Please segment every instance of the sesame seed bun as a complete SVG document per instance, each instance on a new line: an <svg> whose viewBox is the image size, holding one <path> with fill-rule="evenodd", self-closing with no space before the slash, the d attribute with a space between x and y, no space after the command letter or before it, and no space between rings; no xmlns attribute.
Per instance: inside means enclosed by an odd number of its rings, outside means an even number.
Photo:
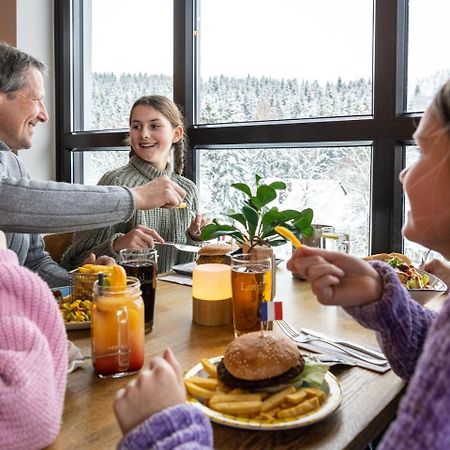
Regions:
<svg viewBox="0 0 450 450"><path fill-rule="evenodd" d="M242 380L247 380L251 381L267 379L276 377L299 365L299 360L303 361L299 350L294 342L270 332L265 332L262 336L260 331L243 335L233 340L228 346L225 352L223 361L226 368L233 376Z"/></svg>
<svg viewBox="0 0 450 450"><path fill-rule="evenodd" d="M215 263L230 264L230 258L228 254L232 249L231 245L227 244L210 244L204 246L199 250L197 260L196 259L197 264L211 263Z"/></svg>
<svg viewBox="0 0 450 450"><path fill-rule="evenodd" d="M211 244L201 247L198 253L200 255L214 256L219 255L224 255L231 251L231 245L227 244Z"/></svg>

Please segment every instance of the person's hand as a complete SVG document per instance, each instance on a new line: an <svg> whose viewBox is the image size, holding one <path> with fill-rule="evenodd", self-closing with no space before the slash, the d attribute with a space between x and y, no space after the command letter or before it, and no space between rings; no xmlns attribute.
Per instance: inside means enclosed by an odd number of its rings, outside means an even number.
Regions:
<svg viewBox="0 0 450 450"><path fill-rule="evenodd" d="M446 284L449 289L450 287L450 265L448 262L436 259L432 259L432 260L428 262L423 265L423 270L432 274L433 274L442 280Z"/></svg>
<svg viewBox="0 0 450 450"><path fill-rule="evenodd" d="M132 249L136 249L153 248L155 241L160 243L164 243L164 239L154 230L142 225L140 225L135 228L126 234L116 239L113 244L113 248L118 254L121 249L127 248Z"/></svg>
<svg viewBox="0 0 450 450"><path fill-rule="evenodd" d="M199 240L199 238L202 228L211 222L212 221L202 214L196 214L196 215L192 220L190 225L187 231L192 239L195 240Z"/></svg>
<svg viewBox="0 0 450 450"><path fill-rule="evenodd" d="M331 252L317 248L313 248L303 245L293 253L293 257L287 262L287 268L294 273L301 274L311 285L313 291L320 303L328 305L354 306L361 305L377 300L382 296L383 288L381 279L377 272L367 262L352 256L337 252Z"/></svg>
<svg viewBox="0 0 450 450"><path fill-rule="evenodd" d="M95 254L91 253L83 262L82 265L88 264L103 265L113 265L115 264L115 260L109 256L103 255L97 258Z"/></svg>
<svg viewBox="0 0 450 450"><path fill-rule="evenodd" d="M142 186L131 188L135 204L135 209L139 209L143 210L161 207L162 208L170 208L177 207L183 200L186 194L186 192L178 185L170 180L170 179L167 175L163 175Z"/></svg>
<svg viewBox="0 0 450 450"><path fill-rule="evenodd" d="M181 367L170 349L163 353L163 358L159 357L152 358L149 365L149 369L145 369L138 375L136 379L130 382L125 388L118 391L114 403L114 411L118 422L123 434L127 433L146 419L152 415L168 407L185 402L186 396Z"/></svg>

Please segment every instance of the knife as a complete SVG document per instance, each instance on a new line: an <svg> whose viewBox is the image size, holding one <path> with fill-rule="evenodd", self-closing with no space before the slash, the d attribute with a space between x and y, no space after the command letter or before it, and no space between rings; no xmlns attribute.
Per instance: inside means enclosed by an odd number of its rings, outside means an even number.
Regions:
<svg viewBox="0 0 450 450"><path fill-rule="evenodd" d="M178 250L186 252L189 252L198 253L199 251L202 247L198 246L183 244L171 242L165 242L163 243L156 243L154 244L165 245L169 245L174 247Z"/></svg>
<svg viewBox="0 0 450 450"><path fill-rule="evenodd" d="M328 340L350 348L382 360L386 360L386 356L381 352L362 346L352 342L334 338L315 331L309 329L301 328L301 332L312 336Z"/></svg>

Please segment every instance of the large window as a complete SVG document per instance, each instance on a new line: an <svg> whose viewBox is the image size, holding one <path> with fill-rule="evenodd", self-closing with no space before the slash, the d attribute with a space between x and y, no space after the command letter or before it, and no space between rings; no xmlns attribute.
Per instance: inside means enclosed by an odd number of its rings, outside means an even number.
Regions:
<svg viewBox="0 0 450 450"><path fill-rule="evenodd" d="M58 170L59 180L96 182L102 171L123 164L129 150L125 143L127 119L131 104L139 95L155 93L171 96L184 111L190 146L184 175L196 181L200 189L202 207L215 217L239 200L230 189L230 183L238 181L252 182L255 172L267 179L284 179L290 188L283 200L299 209L309 206L315 210L315 223L327 223L350 231L352 253L362 255L372 252L401 251L403 247L401 232L404 208L398 174L405 162L405 149L409 144L417 122L437 83L434 74L450 69L450 58L444 47L446 40L430 32L439 27L424 17L423 7L437 19L448 17L446 0L281 0L277 3L261 0L177 0L161 2L149 1L62 0L55 3L57 64Z"/></svg>
<svg viewBox="0 0 450 450"><path fill-rule="evenodd" d="M372 60L373 0L348 0L339 2L334 0L280 0L276 5L270 0L229 0L225 2L214 0L201 0L200 5L199 55L200 111L199 123L244 122L266 120L372 114Z"/></svg>
<svg viewBox="0 0 450 450"><path fill-rule="evenodd" d="M232 182L241 181L253 186L255 173L261 176L262 180L269 183L280 179L285 181L287 188L280 196L279 208L302 210L308 206L314 210L315 223L327 224L348 232L351 238L351 253L363 256L367 255L369 239L370 187L370 174L371 151L370 147L331 147L327 148L288 148L242 149L238 152L231 149L211 150L199 149L199 185L202 208L205 212L224 221L224 213L229 209L237 209L236 205L244 202L243 194L231 187Z"/></svg>
<svg viewBox="0 0 450 450"><path fill-rule="evenodd" d="M450 67L448 53L448 19L450 15L450 2L446 0L409 0L409 15L408 64L408 111L423 111L431 100L435 92L450 76Z"/></svg>
<svg viewBox="0 0 450 450"><path fill-rule="evenodd" d="M171 1L141 0L89 0L79 3L82 20L82 49L81 64L74 66L74 79L79 75L78 96L73 96L74 108L83 107L83 113L75 122L75 130L93 130L127 128L130 108L134 101L141 96L156 93L173 97L173 57L172 53L173 43L173 5Z"/></svg>

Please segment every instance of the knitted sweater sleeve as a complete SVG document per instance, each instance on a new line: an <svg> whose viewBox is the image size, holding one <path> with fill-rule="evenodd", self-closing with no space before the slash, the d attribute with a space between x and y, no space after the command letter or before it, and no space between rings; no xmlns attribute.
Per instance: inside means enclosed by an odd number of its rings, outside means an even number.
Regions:
<svg viewBox="0 0 450 450"><path fill-rule="evenodd" d="M69 273L55 262L45 250L42 236L38 234L30 235L30 244L26 259L24 262L24 266L36 273L45 281L46 281L51 288L56 287L69 285L71 280Z"/></svg>
<svg viewBox="0 0 450 450"><path fill-rule="evenodd" d="M9 250L0 250L0 438L0 448L17 449L34 449L46 447L56 438L60 428L66 382L67 360L67 338L62 319L56 303L46 284L28 269L19 266L16 254Z"/></svg>
<svg viewBox="0 0 450 450"><path fill-rule="evenodd" d="M29 233L59 232L74 231L108 225L128 220L134 211L134 201L130 190L123 187L92 186L49 181L42 181L30 179L23 163L11 151L4 151L4 143L0 150L0 229L6 232Z"/></svg>
<svg viewBox="0 0 450 450"><path fill-rule="evenodd" d="M371 264L380 275L384 286L384 293L381 299L363 306L346 308L346 311L365 327L373 329L377 332L377 338L394 371L402 378L408 380L414 372L417 361L422 351L428 330L435 317L436 313L426 309L411 299L407 291L401 284L394 270L389 265L374 260Z"/></svg>
<svg viewBox="0 0 450 450"><path fill-rule="evenodd" d="M381 263L372 263L382 277L384 284L384 295L380 300L361 307L348 308L347 311L362 324L376 330L378 338L396 373L410 380L405 394L400 403L396 418L385 434L377 450L445 450L450 448L450 368L450 301L446 301L439 315L427 310L412 300L401 286L395 273L390 267Z"/></svg>
<svg viewBox="0 0 450 450"><path fill-rule="evenodd" d="M201 412L192 406L185 404L181 404L166 409L152 416L128 433L121 441L118 446L118 450L169 450L173 449L182 450L205 450L212 449L212 429L208 418Z"/></svg>
<svg viewBox="0 0 450 450"><path fill-rule="evenodd" d="M87 256L92 252L98 256L105 255L117 259L119 255L113 250L113 243L116 238L125 234L132 229L135 221L135 212L128 221L117 224L113 224L90 230L81 231L74 234L72 245L69 248L64 254L61 260L61 265L69 271L80 266ZM114 177L108 172L99 180L99 185L115 185L117 182Z"/></svg>

